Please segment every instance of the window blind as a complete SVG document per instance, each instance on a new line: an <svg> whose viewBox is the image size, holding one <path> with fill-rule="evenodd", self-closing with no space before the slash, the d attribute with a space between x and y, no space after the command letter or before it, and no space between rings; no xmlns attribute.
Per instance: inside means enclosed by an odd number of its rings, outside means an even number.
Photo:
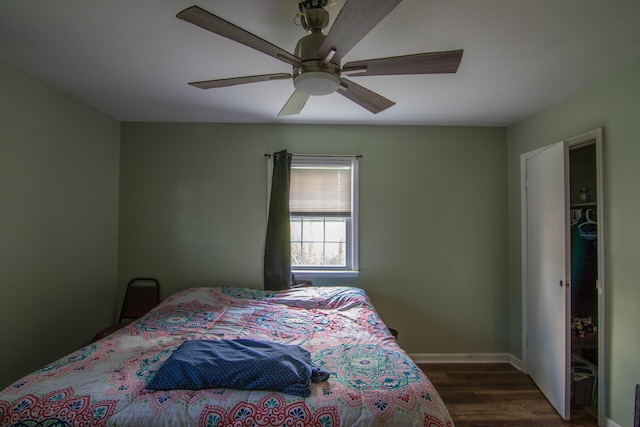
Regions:
<svg viewBox="0 0 640 427"><path fill-rule="evenodd" d="M291 166L290 187L290 215L295 216L325 216L347 217L351 216L352 206L352 169L350 160L334 160L328 161L306 160L298 160L294 159Z"/></svg>

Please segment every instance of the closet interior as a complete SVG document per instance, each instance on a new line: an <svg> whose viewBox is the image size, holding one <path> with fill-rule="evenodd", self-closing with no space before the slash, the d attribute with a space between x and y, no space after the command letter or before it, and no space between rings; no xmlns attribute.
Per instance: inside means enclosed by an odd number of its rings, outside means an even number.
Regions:
<svg viewBox="0 0 640 427"><path fill-rule="evenodd" d="M587 144L571 148L569 153L570 173L571 275L571 354L572 377L571 402L573 407L583 407L597 412L598 347L598 227L597 208L598 204L597 181L596 144Z"/></svg>

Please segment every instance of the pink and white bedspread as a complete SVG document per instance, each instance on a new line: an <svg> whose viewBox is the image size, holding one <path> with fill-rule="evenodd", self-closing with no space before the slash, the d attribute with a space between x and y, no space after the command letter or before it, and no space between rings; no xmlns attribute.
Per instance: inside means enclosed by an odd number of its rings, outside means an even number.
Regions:
<svg viewBox="0 0 640 427"><path fill-rule="evenodd" d="M449 414L433 385L397 344L363 290L349 287L307 287L278 292L233 288L212 287L191 289L174 294L146 315L118 332L83 348L19 380L0 393L0 426L269 426L454 426ZM297 345L309 351L314 365L331 374L328 380L311 384L311 395L305 398L271 391L248 391L225 389L154 391L146 389L146 381L184 340L210 340L243 338Z"/></svg>

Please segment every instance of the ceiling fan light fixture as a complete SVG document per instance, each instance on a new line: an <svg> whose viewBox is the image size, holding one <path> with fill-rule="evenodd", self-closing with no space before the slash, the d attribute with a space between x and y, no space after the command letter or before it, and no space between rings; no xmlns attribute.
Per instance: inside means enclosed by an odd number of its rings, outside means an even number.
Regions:
<svg viewBox="0 0 640 427"><path fill-rule="evenodd" d="M294 77L294 85L296 90L309 95L327 95L336 92L340 84L340 79L335 74L321 71L308 71Z"/></svg>
<svg viewBox="0 0 640 427"><path fill-rule="evenodd" d="M213 33L254 49L293 66L292 73L273 73L195 82L188 83L202 89L281 79L293 79L295 91L279 114L280 116L298 114L310 96L327 95L337 92L376 115L396 103L341 76L372 76L422 74L456 73L461 61L463 50L421 53L348 62L341 68L342 58L403 0L344 0L344 5L325 36L323 29L329 25L329 14L325 7L330 0L298 0L300 24L309 33L298 40L293 54L197 6L192 6L178 13L177 17Z"/></svg>

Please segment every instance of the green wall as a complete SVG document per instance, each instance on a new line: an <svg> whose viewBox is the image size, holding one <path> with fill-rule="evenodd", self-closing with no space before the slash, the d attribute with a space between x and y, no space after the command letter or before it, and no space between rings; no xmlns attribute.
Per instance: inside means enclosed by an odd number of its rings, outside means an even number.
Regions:
<svg viewBox="0 0 640 427"><path fill-rule="evenodd" d="M122 124L120 194L119 279L121 285L133 276L148 275L159 278L165 296L190 286L220 285L262 288L262 262L266 220L266 154L285 148L297 154L360 154L360 275L357 279L315 280L315 284L355 285L366 289L386 323L400 332L400 343L409 353L503 353L508 350L507 257L507 230L506 131L501 128L210 124L126 123Z"/></svg>
<svg viewBox="0 0 640 427"><path fill-rule="evenodd" d="M22 376L90 342L94 332L112 322L117 265L118 179L120 126L118 122L97 111L66 96L0 60L0 248L0 389Z"/></svg>
<svg viewBox="0 0 640 427"><path fill-rule="evenodd" d="M640 350L640 333L638 329L638 302L640 298L640 221L638 221L640 209L640 141L640 62L623 72L591 87L513 126L508 129L509 221L509 257L510 353L521 358L521 296L520 185L520 154L600 127L604 128L603 156L606 298L606 364L608 417L621 426L633 425L634 384L640 383L640 366L637 361Z"/></svg>

